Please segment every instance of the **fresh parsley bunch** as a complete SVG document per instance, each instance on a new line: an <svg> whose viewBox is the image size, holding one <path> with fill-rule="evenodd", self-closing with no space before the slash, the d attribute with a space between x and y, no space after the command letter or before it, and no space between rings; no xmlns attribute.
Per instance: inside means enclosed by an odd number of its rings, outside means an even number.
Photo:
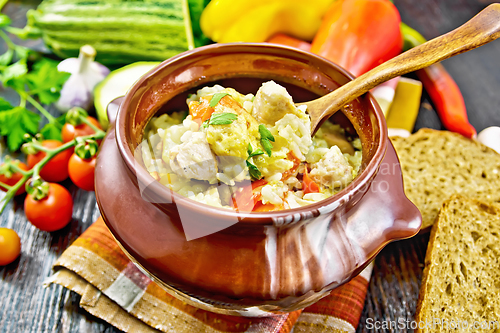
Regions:
<svg viewBox="0 0 500 333"><path fill-rule="evenodd" d="M64 123L64 116L57 118L51 115L43 105L49 105L57 101L63 84L69 78L70 74L57 71L57 61L43 57L38 53L23 46L14 44L4 30L9 28L11 22L7 15L0 14L0 37L6 42L7 50L0 57L0 80L4 88L9 88L15 91L20 98L17 106L0 97L0 135L6 138L7 146L11 152L18 150L24 142L25 134L32 135L40 132L45 139L52 139L61 140L61 129ZM41 128L42 119L40 115L28 109L28 103L38 110L49 121Z"/></svg>

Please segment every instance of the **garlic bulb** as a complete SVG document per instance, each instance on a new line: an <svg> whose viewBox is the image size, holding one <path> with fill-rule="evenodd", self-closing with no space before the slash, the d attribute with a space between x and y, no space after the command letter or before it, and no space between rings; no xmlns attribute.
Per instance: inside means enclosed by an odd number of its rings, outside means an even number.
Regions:
<svg viewBox="0 0 500 333"><path fill-rule="evenodd" d="M58 70L62 72L67 72L71 74L70 78L64 84L58 101L55 106L64 113L73 107L80 107L88 111L93 105L93 88L106 77L110 71L106 66L94 61L96 54L95 49L89 45L85 45L80 48L79 58L69 58L62 61L58 64Z"/></svg>
<svg viewBox="0 0 500 333"><path fill-rule="evenodd" d="M480 142L496 151L500 154L500 127L496 126L492 126L487 128L486 128L479 133L477 138Z"/></svg>

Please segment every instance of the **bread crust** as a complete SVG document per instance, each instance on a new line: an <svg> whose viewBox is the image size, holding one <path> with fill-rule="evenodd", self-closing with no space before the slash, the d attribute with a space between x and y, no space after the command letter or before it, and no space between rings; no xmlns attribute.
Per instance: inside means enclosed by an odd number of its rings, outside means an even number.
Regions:
<svg viewBox="0 0 500 333"><path fill-rule="evenodd" d="M424 261L424 265L425 265L422 276L421 285L417 302L415 321L418 323L425 320L422 315L424 315L422 310L426 305L426 301L425 296L427 292L428 288L429 280L429 272L430 272L433 253L432 249L433 249L436 241L436 237L441 224L437 221L440 219L440 215L443 214L443 208L448 205L449 201L445 201L442 205L442 207L431 229L431 231L427 249ZM452 200L459 196L455 195L450 199ZM422 332L417 326L416 332Z"/></svg>
<svg viewBox="0 0 500 333"><path fill-rule="evenodd" d="M436 274L444 272L435 267L440 266L440 252L436 249L443 250L448 243L455 244L457 249L467 248L467 240L446 239L449 233L460 234L460 231L466 231L468 235L475 232L481 232L480 228L475 226L475 222L453 219L460 217L463 212L456 208L460 206L471 212L471 216L482 223L486 223L490 226L487 230L495 230L489 234L481 234L489 244L498 244L498 230L500 230L500 205L488 203L460 195L453 195L441 205L436 221L432 227L425 259L425 267L423 272L422 281L417 304L415 319L418 327L420 322L433 321L432 310L446 306L446 298L453 298L443 295L436 295L434 286L442 286L447 283L446 276ZM487 293L485 299L497 299L500 292L500 283L487 287L485 291L471 290L457 290L457 296L467 293L483 297ZM471 303L475 306L481 306L478 299L471 299L467 307L463 303L461 308L467 315L470 310L470 317L479 321L485 320L471 310ZM415 332L456 331L450 329L445 331L442 327L438 330L430 330L417 328ZM489 332L500 332L500 318L489 318L499 322L498 330L485 330ZM473 262L480 259L475 248L469 255L475 255ZM492 265L494 270L500 271L500 262L498 261ZM444 258L444 264L450 264L453 258ZM458 257L466 258L464 253L458 253ZM472 275L468 278L477 280L478 276ZM492 304L493 308L499 307L499 304ZM440 314L446 316L444 309ZM435 303L431 305L431 298ZM435 304L440 300L442 304ZM463 289L468 286L466 282ZM480 219L482 215L484 222ZM488 219L484 218L487 214ZM484 267L487 269L492 267Z"/></svg>
<svg viewBox="0 0 500 333"><path fill-rule="evenodd" d="M406 195L418 208L422 214L422 231L429 231L437 216L441 203L454 194L460 194L472 197L488 202L500 203L500 154L477 141L466 138L457 133L427 129L421 129L407 138L397 137L391 138L398 155L402 170Z"/></svg>

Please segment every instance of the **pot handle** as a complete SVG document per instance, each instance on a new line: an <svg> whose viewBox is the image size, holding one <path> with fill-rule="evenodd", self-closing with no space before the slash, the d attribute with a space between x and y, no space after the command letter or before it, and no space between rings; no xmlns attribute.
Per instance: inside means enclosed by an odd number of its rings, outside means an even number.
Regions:
<svg viewBox="0 0 500 333"><path fill-rule="evenodd" d="M107 115L110 126L113 126L116 120L117 114L120 106L125 96L121 96L114 99L108 104L106 109L107 111Z"/></svg>
<svg viewBox="0 0 500 333"><path fill-rule="evenodd" d="M409 238L415 235L420 231L422 220L420 211L405 195L400 164L395 150L389 139L386 154L370 187L364 196L351 211L347 212L347 234L363 248L367 258L372 257L376 254L388 243L392 241Z"/></svg>

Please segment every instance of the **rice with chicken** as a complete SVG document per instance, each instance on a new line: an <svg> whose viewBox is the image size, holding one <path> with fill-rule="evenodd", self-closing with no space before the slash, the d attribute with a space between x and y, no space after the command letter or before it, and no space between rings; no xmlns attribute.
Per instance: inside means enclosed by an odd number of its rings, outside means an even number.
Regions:
<svg viewBox="0 0 500 333"><path fill-rule="evenodd" d="M200 89L187 99L188 112L176 112L153 118L146 129L145 142L142 146L142 157L146 168L155 179L172 190L193 200L213 206L246 211L268 211L295 208L325 199L347 186L357 175L360 167L362 154L360 140L347 138L344 131L339 125L326 122L311 139L310 120L305 107L296 107L291 97L285 88L273 81L269 81L262 84L257 93L244 95L231 88L227 88L217 85Z"/></svg>

